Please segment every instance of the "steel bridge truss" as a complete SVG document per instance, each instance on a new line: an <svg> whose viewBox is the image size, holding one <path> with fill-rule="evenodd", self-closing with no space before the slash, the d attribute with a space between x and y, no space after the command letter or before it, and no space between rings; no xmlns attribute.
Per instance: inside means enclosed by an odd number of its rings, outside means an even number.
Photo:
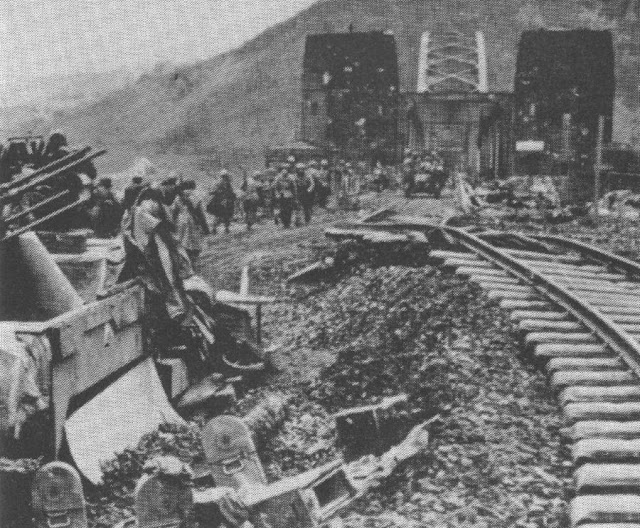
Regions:
<svg viewBox="0 0 640 528"><path fill-rule="evenodd" d="M417 86L417 93L469 92L482 93L487 93L487 63L485 41L483 32L478 31L471 37L456 31L451 31L440 33L427 32L422 33L419 57L419 70Z"/></svg>

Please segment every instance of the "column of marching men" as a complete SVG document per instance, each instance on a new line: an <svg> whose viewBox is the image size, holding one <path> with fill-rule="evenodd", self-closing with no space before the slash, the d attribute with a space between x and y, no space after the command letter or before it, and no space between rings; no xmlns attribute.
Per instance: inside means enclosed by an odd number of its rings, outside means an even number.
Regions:
<svg viewBox="0 0 640 528"><path fill-rule="evenodd" d="M192 255L197 256L201 248L201 237L209 234L230 233L232 223L241 221L249 232L264 219L271 221L285 229L311 224L315 208L332 209L332 205L337 207L341 196L359 193L362 184L351 162L340 161L332 165L325 159L313 159L304 163L290 156L285 163L271 163L267 169L235 178L229 170L221 170L212 189L207 192L197 188L195 180L184 178L177 173L173 173L159 183L147 182L140 176L133 177L120 200L112 190L112 182L108 177L98 180L91 206L102 220L98 230L102 236L112 236L119 230L122 217L126 218L129 211L135 207L143 190L149 188L156 189L173 222L177 238ZM382 169L378 167L373 172L375 185L383 189Z"/></svg>

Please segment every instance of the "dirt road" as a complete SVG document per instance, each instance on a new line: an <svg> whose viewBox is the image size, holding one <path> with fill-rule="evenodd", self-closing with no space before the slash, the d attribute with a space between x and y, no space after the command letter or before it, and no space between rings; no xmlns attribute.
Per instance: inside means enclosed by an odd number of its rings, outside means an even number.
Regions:
<svg viewBox="0 0 640 528"><path fill-rule="evenodd" d="M237 290L239 286L240 269L270 260L289 261L292 267L313 257L314 248L329 244L324 235L324 229L336 221L353 220L370 212L383 207L392 207L403 214L430 217L437 221L454 211L453 202L450 196L444 196L438 200L423 197L407 199L399 192L387 192L379 194L372 193L360 196L361 208L359 212L342 212L317 209L310 225L287 229L274 225L273 220L264 219L248 233L244 224L233 224L229 235L219 230L217 235L208 237L206 242L207 248L201 256L197 267L199 273L216 289L226 289ZM263 286L252 281L251 288L260 288Z"/></svg>

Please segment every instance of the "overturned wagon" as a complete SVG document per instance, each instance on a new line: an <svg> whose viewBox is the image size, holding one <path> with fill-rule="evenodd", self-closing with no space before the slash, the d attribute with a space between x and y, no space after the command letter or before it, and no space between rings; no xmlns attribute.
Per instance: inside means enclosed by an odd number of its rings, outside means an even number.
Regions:
<svg viewBox="0 0 640 528"><path fill-rule="evenodd" d="M125 372L143 369L147 356L143 344L144 289L134 282L116 286L109 291L96 293L94 299L87 302L80 296L35 234L27 233L3 245L3 291L11 295L3 295L0 358L2 362L2 415L0 419L3 440L2 455L12 457L31 457L41 455L53 458L60 454L65 436L72 455L81 455L83 449L72 444L83 435L72 429L65 430L65 425L73 420L74 413L99 393L104 399L105 388L116 381ZM138 390L139 395L119 395L122 410L129 412L135 400L148 392ZM104 436L100 429L88 429L88 442L95 436ZM119 409L103 408L100 419Z"/></svg>
<svg viewBox="0 0 640 528"><path fill-rule="evenodd" d="M3 245L3 290L10 295L3 295L0 354L2 369L0 381L0 426L2 437L0 456L14 458L44 456L49 459L70 456L86 478L95 483L102 479L101 463L126 448L136 444L142 436L166 422L181 423L182 419L171 405L170 401L182 407L230 388L223 374L213 380L205 378L203 387L197 383L213 371L206 363L195 372L188 368L187 354L197 355L189 344L158 343L157 321L145 288L139 280L115 283L123 255L117 241L79 254L51 255L35 234L26 233ZM215 351L222 359L226 359L222 351L234 347L246 347L254 338L248 313L242 309L215 302L209 309L214 319ZM227 376L237 376L237 368L220 361Z"/></svg>

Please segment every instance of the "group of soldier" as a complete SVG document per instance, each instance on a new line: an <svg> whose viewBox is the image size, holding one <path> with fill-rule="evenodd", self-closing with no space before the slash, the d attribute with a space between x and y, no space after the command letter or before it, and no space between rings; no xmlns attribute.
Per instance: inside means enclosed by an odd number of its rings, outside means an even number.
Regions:
<svg viewBox="0 0 640 528"><path fill-rule="evenodd" d="M249 231L263 218L271 219L285 229L311 223L315 207L326 208L333 194L335 199L353 190L348 188L360 182L351 163L342 160L332 165L327 159L312 159L305 164L291 156L283 163L272 163L264 170L244 174L241 185L235 188L233 175L227 169L220 171L218 181L208 194L197 191L195 181L172 176L164 180L161 186L164 205L170 207L176 223L176 232L183 246L194 256L200 251L202 235L216 234L222 226L227 234L235 217L241 216ZM133 206L137 196L147 183L137 176L125 190L123 199L119 203L111 189L111 181L107 178L98 179L90 207L91 214L99 236L110 236L119 230L121 216ZM406 149L402 169L405 185L412 186L418 173L426 171L436 173L443 170L443 160L436 153L418 154ZM385 169L379 163L372 171L372 182L378 191L389 187L391 180ZM213 222L209 224L206 213L212 216Z"/></svg>
<svg viewBox="0 0 640 528"><path fill-rule="evenodd" d="M286 162L278 165L272 165L264 171L257 171L250 175L245 175L237 196L231 184L231 174L226 169L220 172L220 181L211 194L211 199L207 206L207 211L215 217L213 233L223 223L227 232L234 213L234 205L238 199L242 202L244 218L249 231L258 220L258 212L261 211L263 216L273 219L276 225L281 225L285 228L311 223L315 205L326 208L332 190L331 186L333 174L330 172L328 160L312 160L307 163L297 162L292 155Z"/></svg>
<svg viewBox="0 0 640 528"><path fill-rule="evenodd" d="M139 204L141 195L147 187L156 187L158 199L170 218L174 237L193 259L201 252L203 235L216 234L222 226L227 234L237 212L237 205L241 204L243 217L247 230L252 230L260 217L272 219L275 224L287 228L310 224L315 206L326 208L332 192L332 183L340 182L344 176L348 177L352 170L346 162L330 172L328 160L312 160L306 164L289 157L286 163L244 176L240 188L234 188L232 175L227 169L219 172L219 180L209 193L198 191L194 180L171 175L158 184L143 181L143 177L135 176L124 190L123 198L119 200L113 190L111 178L100 178L94 187L88 209L97 237L108 237L117 234L128 217ZM209 222L207 213L213 217L213 222Z"/></svg>

